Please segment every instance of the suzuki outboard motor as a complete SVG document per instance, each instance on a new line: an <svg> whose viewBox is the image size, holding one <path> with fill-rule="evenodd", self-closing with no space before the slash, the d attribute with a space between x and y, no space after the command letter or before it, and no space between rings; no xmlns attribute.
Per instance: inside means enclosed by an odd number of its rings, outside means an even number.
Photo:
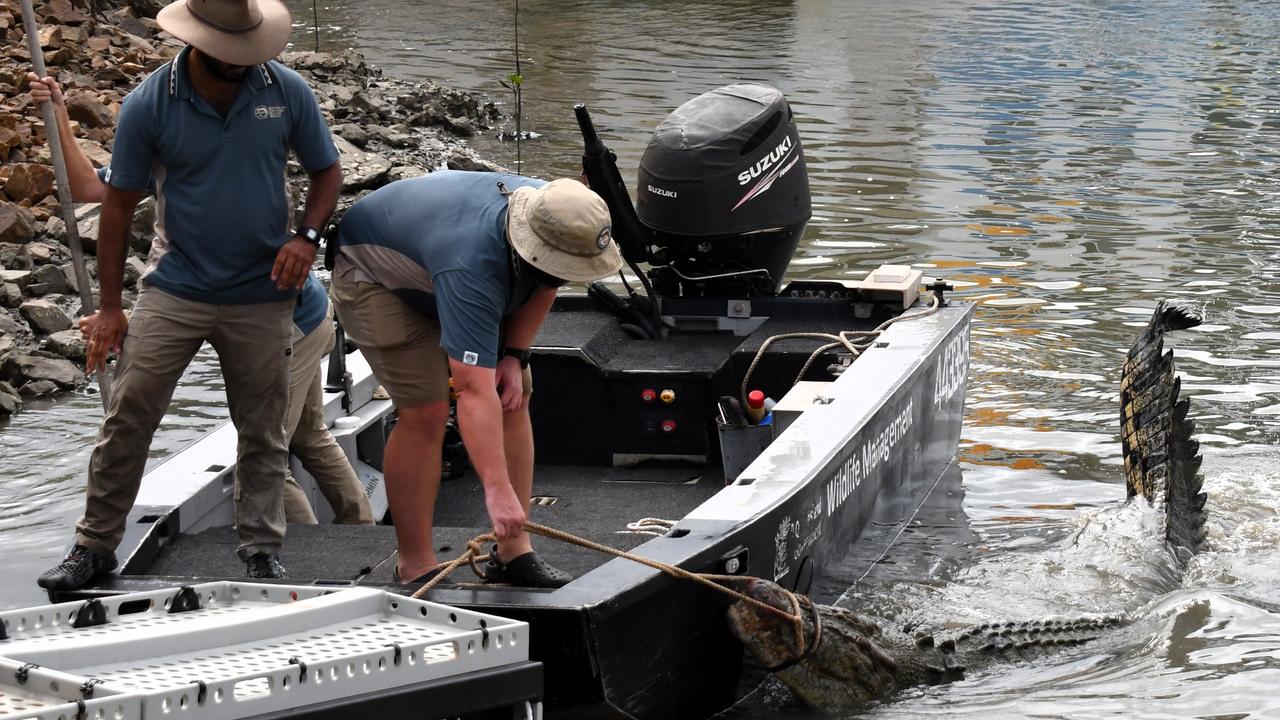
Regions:
<svg viewBox="0 0 1280 720"><path fill-rule="evenodd" d="M658 126L642 157L639 167L636 214L650 232L652 279L657 295L673 297L745 297L776 294L811 215L811 201L804 157L792 112L781 91L766 85L740 83L709 91L681 105Z"/></svg>

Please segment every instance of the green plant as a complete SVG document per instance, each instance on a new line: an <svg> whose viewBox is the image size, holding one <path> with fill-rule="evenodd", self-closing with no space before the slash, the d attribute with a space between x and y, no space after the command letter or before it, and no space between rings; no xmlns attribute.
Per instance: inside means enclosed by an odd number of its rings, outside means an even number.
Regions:
<svg viewBox="0 0 1280 720"><path fill-rule="evenodd" d="M516 131L515 135L517 154L516 169L518 173L521 169L522 162L521 155L522 125L522 102L521 93L523 81L520 58L519 45L519 0L514 1L514 17L513 28L514 40L515 72L508 75L505 80L499 82L505 87L512 91L515 108L515 115Z"/></svg>

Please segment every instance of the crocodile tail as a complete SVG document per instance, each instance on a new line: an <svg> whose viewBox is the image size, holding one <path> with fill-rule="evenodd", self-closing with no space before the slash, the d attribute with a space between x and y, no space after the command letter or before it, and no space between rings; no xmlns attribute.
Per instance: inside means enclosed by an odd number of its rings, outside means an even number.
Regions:
<svg viewBox="0 0 1280 720"><path fill-rule="evenodd" d="M1194 439L1194 421L1188 419L1189 400L1179 398L1180 384L1174 372L1173 353L1164 351L1163 338L1166 331L1190 328L1200 324L1202 319L1185 306L1170 304L1161 300L1150 322L1131 347L1124 363L1121 381L1121 432L1127 493L1130 498L1140 495L1162 513L1166 539L1171 545L1195 552L1200 548L1206 533L1205 495L1202 491L1199 446Z"/></svg>

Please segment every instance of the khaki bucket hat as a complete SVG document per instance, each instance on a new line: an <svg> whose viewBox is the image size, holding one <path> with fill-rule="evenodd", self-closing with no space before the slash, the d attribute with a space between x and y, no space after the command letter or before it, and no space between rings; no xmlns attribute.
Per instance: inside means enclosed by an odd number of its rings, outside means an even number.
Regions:
<svg viewBox="0 0 1280 720"><path fill-rule="evenodd" d="M617 272L622 264L622 258L616 243L612 237L609 211L602 198L576 179L557 179L538 188L522 187L513 191L508 200L507 227L509 241L521 257L542 272L567 281L590 282Z"/></svg>
<svg viewBox="0 0 1280 720"><path fill-rule="evenodd" d="M226 63L244 66L260 64L277 56L285 49L290 35L291 19L288 9L281 0L176 0L162 9L155 17L161 28L209 56Z"/></svg>

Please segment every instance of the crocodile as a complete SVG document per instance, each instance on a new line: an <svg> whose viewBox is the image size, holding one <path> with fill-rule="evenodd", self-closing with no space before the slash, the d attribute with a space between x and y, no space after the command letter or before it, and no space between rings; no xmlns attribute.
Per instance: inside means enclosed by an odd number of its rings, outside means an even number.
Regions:
<svg viewBox="0 0 1280 720"><path fill-rule="evenodd" d="M751 600L736 601L728 611L730 629L757 663L773 673L802 703L822 708L855 706L886 698L907 687L951 682L1000 661L1031 660L1058 649L1087 643L1133 620L1127 616L1113 616L990 623L934 633L919 633L843 608L822 605L764 579L751 578L745 581L744 592ZM1151 320L1129 350L1122 369L1120 419L1127 503L1140 497L1155 510L1166 543L1180 567L1205 544L1205 495L1201 490L1199 444L1192 438L1195 423L1187 418L1189 401L1179 398L1180 384L1174 372L1173 353L1163 348L1164 332L1196 326L1202 320L1186 306L1160 301Z"/></svg>

